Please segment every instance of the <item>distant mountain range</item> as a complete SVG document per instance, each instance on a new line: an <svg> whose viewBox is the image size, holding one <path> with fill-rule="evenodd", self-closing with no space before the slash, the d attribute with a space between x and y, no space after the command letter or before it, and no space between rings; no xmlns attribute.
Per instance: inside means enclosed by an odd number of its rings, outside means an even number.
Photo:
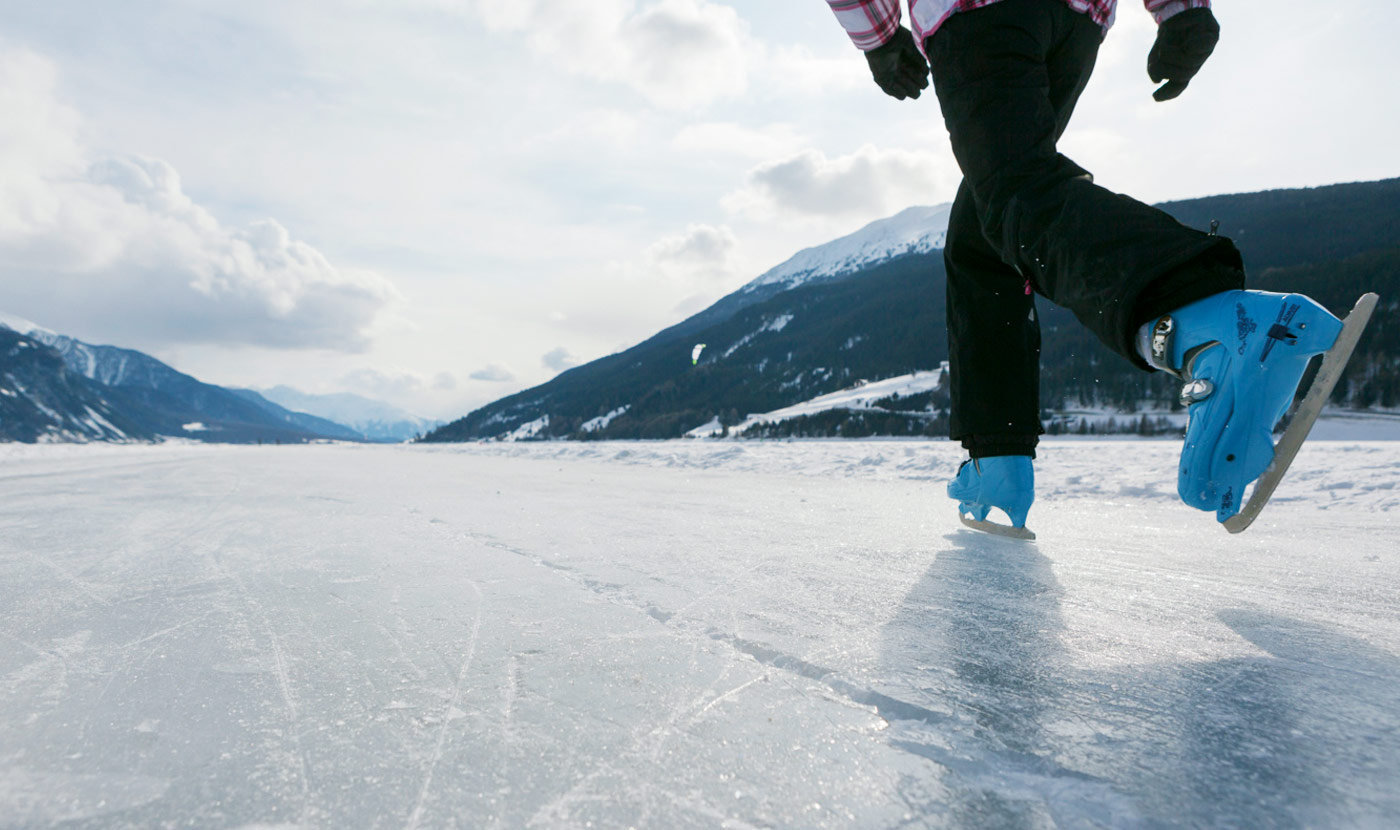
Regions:
<svg viewBox="0 0 1400 830"><path fill-rule="evenodd" d="M440 426L441 422L421 418L383 402L349 393L327 394L308 394L287 386L278 386L268 389L260 389L254 394L288 409L311 414L353 429L364 440L375 442L398 442L412 439Z"/></svg>
<svg viewBox="0 0 1400 830"><path fill-rule="evenodd" d="M937 386L867 402L845 414L839 405L786 419L781 427L747 420L870 381L934 372L947 358L942 250L948 210L946 206L912 208L827 244L805 249L710 307L631 348L567 371L547 383L498 400L442 427L357 395L314 396L281 386L259 391L206 384L138 351L86 343L0 314L0 441L158 440L169 435L213 442L399 441L427 431L422 440L658 438L748 430L754 435L945 434L947 393ZM1365 290L1381 293L1382 304L1332 402L1343 407L1400 409L1400 178L1375 182L1202 198L1161 205L1185 224L1205 228L1214 220L1240 245L1249 267L1251 287L1305 292L1340 314ZM1051 431L1062 428L1069 412L1170 413L1177 407L1172 379L1138 372L1094 340L1066 311L1041 300L1044 421ZM1119 421L1137 432L1151 427L1140 416ZM696 343L708 344L696 366L690 360Z"/></svg>
<svg viewBox="0 0 1400 830"><path fill-rule="evenodd" d="M427 423L369 399L361 399L362 409L397 414L369 431L276 403L252 390L229 389L199 381L141 352L112 346L88 344L15 317L0 315L0 441L140 441L172 436L221 443L298 443L321 439L354 441L404 440L422 432ZM394 435L395 423L402 429Z"/></svg>
<svg viewBox="0 0 1400 830"><path fill-rule="evenodd" d="M626 350L569 370L546 383L489 404L426 435L424 441L573 438L672 438L698 430L741 426L749 414L775 411L867 381L935 370L947 357L942 249L948 210L946 206L912 208L840 239L801 252L705 310ZM1400 178L1376 182L1209 197L1160 205L1185 224L1205 229L1215 219L1243 250L1253 288L1307 292L1340 315L1363 290L1379 291L1383 302L1333 402L1352 407L1400 405ZM1046 424L1053 429L1059 412L1092 408L1126 413L1173 411L1177 387L1167 376L1142 374L1097 342L1067 311L1039 299L1043 336L1042 399ZM880 433L946 433L946 400L929 391L919 410L880 421ZM828 412L813 426L831 434L871 434L869 412L858 426ZM696 343L708 345L695 366L689 357Z"/></svg>

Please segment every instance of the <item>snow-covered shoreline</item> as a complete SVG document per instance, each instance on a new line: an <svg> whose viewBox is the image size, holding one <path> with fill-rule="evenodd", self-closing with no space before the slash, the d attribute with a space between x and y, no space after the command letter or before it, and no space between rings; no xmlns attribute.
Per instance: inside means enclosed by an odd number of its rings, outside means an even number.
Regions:
<svg viewBox="0 0 1400 830"><path fill-rule="evenodd" d="M174 441L157 444L0 444L0 465L41 464L138 457L176 461L184 457L256 452L260 449L288 453L324 451L363 454L396 453L594 463L639 468L676 469L723 474L943 482L952 477L965 455L957 445L944 439L888 438L848 439L489 442L434 444L370 445L334 442L261 448L247 445L213 445L192 441ZM1167 503L1176 502L1175 479L1180 439L1123 436L1044 436L1037 454L1038 499L1097 498L1124 493ZM1277 502L1307 509L1349 508L1386 512L1400 508L1400 441L1324 437L1367 433L1350 424L1323 423L1316 431L1323 436L1308 441L1275 498Z"/></svg>

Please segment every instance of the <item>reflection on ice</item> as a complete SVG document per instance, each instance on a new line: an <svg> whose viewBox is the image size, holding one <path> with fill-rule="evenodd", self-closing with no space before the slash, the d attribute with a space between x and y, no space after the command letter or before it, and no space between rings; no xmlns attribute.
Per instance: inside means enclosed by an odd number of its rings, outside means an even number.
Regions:
<svg viewBox="0 0 1400 830"><path fill-rule="evenodd" d="M1063 764L1052 728L1078 690L1061 642L1060 586L1039 546L961 531L945 536L948 546L936 554L929 570L905 597L898 614L883 630L882 664L888 675L910 685L910 695L940 700L956 717L931 734L920 725L894 744L947 768L954 778L951 803L926 805L926 811L943 816L956 826L991 827L1100 824L1120 826L1139 819L1132 802L1109 781Z"/></svg>
<svg viewBox="0 0 1400 830"><path fill-rule="evenodd" d="M1380 820L1394 808L1394 784L1400 780L1400 742L1375 734L1376 723L1390 723L1400 709L1400 660L1353 638L1319 625L1250 610L1222 609L1217 617L1267 656L1138 666L1127 672L1086 671L1071 664L1061 645L1060 588L1048 559L1031 546L957 533L884 630L883 670L914 699L938 700L962 715L930 733L924 722L893 730L894 744L947 768L957 779L954 804L929 806L948 810L953 823L980 826L1183 824L1189 826L1266 826L1326 824L1328 815Z"/></svg>

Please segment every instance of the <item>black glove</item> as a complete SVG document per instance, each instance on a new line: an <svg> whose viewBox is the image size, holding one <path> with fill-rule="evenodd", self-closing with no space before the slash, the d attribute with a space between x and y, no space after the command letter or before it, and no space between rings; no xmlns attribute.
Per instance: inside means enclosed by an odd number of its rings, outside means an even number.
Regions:
<svg viewBox="0 0 1400 830"><path fill-rule="evenodd" d="M929 72L928 66L916 43L912 34L907 28L900 26L888 42L865 54L875 81L885 93L897 99L919 98L922 90L927 88Z"/></svg>
<svg viewBox="0 0 1400 830"><path fill-rule="evenodd" d="M1156 101L1165 101L1179 96L1211 54L1219 38L1220 26L1209 8L1194 8L1174 15L1160 25L1155 43L1149 54L1147 66L1149 76L1154 83L1168 81L1152 94Z"/></svg>

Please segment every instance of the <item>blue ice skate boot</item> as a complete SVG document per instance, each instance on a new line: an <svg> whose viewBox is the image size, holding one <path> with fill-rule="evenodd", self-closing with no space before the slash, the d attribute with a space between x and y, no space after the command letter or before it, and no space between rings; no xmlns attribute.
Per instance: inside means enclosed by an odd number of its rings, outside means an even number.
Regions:
<svg viewBox="0 0 1400 830"><path fill-rule="evenodd" d="M986 520L991 508L996 507L1005 512L1015 527L1024 528L1029 510L1034 502L1034 471L1031 456L996 456L964 461L955 478L947 484L947 496L958 501L960 514L967 515L980 522Z"/></svg>
<svg viewBox="0 0 1400 830"><path fill-rule="evenodd" d="M1273 428L1290 407L1310 358L1331 348L1344 324L1313 300L1302 295L1236 290L1223 292L1184 307L1149 324L1140 337L1140 348L1148 362L1183 379L1181 403L1188 408L1188 424L1179 467L1178 493L1185 503L1200 510L1216 511L1220 523L1239 512L1245 487L1263 473L1274 457Z"/></svg>

